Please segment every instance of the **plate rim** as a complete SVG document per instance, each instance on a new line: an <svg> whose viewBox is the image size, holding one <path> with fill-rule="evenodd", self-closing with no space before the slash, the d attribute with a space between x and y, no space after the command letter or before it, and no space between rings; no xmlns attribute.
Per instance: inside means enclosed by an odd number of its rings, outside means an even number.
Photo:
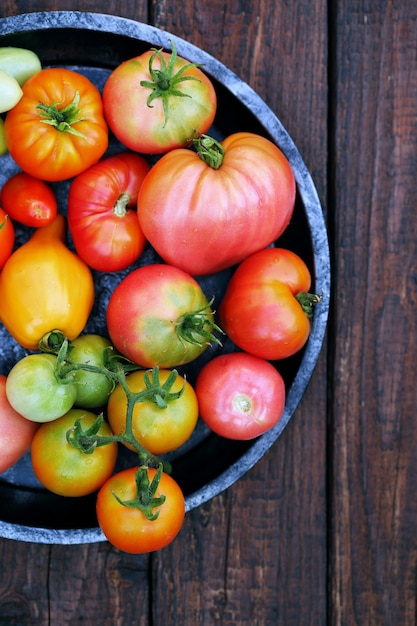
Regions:
<svg viewBox="0 0 417 626"><path fill-rule="evenodd" d="M298 190L304 206L310 233L314 265L314 279L316 292L323 296L320 304L316 307L312 322L311 333L298 369L287 395L284 412L276 426L257 439L245 453L217 478L209 482L203 487L186 496L186 512L190 511L225 491L251 469L277 440L292 417L305 392L318 361L326 333L330 304L331 275L330 252L326 224L320 200L313 180L294 142L277 116L253 88L220 61L202 49L182 38L158 27L128 18L107 13L83 11L37 11L5 17L0 22L0 45L2 36L53 29L67 29L90 30L137 39L153 46L170 47L170 41L174 42L179 55L192 62L204 63L204 70L234 96L254 115L260 124L279 146L285 155L296 167L294 171ZM99 527L77 529L53 529L13 524L0 520L0 537L23 541L50 544L82 544L106 541L105 536Z"/></svg>

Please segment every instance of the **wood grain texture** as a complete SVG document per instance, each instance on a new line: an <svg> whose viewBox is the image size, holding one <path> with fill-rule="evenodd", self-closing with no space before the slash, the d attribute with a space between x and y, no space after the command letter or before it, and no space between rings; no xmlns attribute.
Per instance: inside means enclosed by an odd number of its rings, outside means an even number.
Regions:
<svg viewBox="0 0 417 626"><path fill-rule="evenodd" d="M416 621L417 430L415 426L417 407L414 358L416 331L417 135L417 9L413 0L375 2L307 0L296 2L265 0L247 1L153 0L149 3L125 0L105 2L105 11L154 24L203 47L238 74L261 94L290 132L314 178L328 218L333 260L333 308L328 334L329 360L324 349L304 400L280 439L253 469L225 493L190 513L176 542L159 553L138 557L122 554L105 543L86 546L40 546L0 540L0 624L68 625L84 622L140 626L306 626L412 626ZM100 0L29 2L4 0L0 6L0 17L26 11L63 9L104 12Z"/></svg>
<svg viewBox="0 0 417 626"><path fill-rule="evenodd" d="M415 426L416 392L413 369L416 329L415 301L416 287L416 198L415 167L417 152L416 117L417 88L416 39L417 10L413 2L376 3L365 12L361 3L341 3L336 16L336 82L335 189L337 205L334 213L336 257L334 372L333 400L332 563L332 621L336 624L415 624L415 582L417 505L415 496L417 465L416 457L417 433Z"/></svg>

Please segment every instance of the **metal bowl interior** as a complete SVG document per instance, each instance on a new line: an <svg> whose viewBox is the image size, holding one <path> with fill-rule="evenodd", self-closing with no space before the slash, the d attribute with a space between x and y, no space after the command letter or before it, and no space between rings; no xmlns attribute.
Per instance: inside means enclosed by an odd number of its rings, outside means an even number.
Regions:
<svg viewBox="0 0 417 626"><path fill-rule="evenodd" d="M171 49L170 41L174 41L179 55L192 62L203 64L203 69L212 79L218 95L218 112L211 133L220 138L243 129L266 136L279 146L291 163L297 181L297 199L293 220L277 244L292 249L304 259L311 270L315 292L322 295L322 300L316 308L309 340L302 352L291 358L275 364L285 379L287 394L285 410L277 426L255 440L244 442L226 440L210 432L201 422L190 441L169 457L173 465L173 476L184 490L187 512L216 496L244 475L276 441L293 415L309 382L322 346L328 317L330 286L330 266L327 234L321 206L314 184L294 143L274 113L250 87L221 63L200 49L173 35L153 27L130 20L109 15L71 11L57 11L25 14L0 20L0 46L14 46L28 48L36 52L44 66L66 66L85 73L101 89L111 70L124 60L135 56L152 47ZM38 483L31 469L30 458L28 454L0 477L0 536L29 542L69 544L97 542L105 539L98 526L95 514L95 495L73 499L58 497L48 492ZM105 334L105 306L111 291L125 273L121 272L113 275L95 275L97 299L86 331ZM7 374L13 363L26 354L1 326L0 331L0 373ZM230 276L230 270L201 279L202 288L219 301ZM7 154L0 158L0 185L18 169ZM185 370L190 381L194 380L202 364L217 352L215 346ZM65 200L69 182L54 185L61 212L65 212ZM122 468L134 461L127 452L121 452L118 467ZM149 248L137 264L155 262L154 252ZM114 140L108 151L117 151L120 147ZM23 241L27 234L23 228L16 238ZM226 344L225 350L233 350L234 346Z"/></svg>

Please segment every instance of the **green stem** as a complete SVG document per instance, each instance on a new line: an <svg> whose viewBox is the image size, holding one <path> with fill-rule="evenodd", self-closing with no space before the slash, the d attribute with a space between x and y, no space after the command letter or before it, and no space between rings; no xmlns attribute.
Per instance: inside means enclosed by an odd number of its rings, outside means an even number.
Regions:
<svg viewBox="0 0 417 626"><path fill-rule="evenodd" d="M314 307L322 300L322 296L306 292L299 292L295 297L301 306L306 316L311 320L313 316Z"/></svg>
<svg viewBox="0 0 417 626"><path fill-rule="evenodd" d="M193 144L199 156L207 165L216 170L220 168L224 160L225 150L221 143L209 136L204 134L193 140Z"/></svg>
<svg viewBox="0 0 417 626"><path fill-rule="evenodd" d="M178 57L174 43L171 41L172 52L167 64L162 50L163 49L155 50L149 60L149 72L151 79L150 81L143 80L139 83L142 87L152 90L147 99L147 106L152 108L152 102L159 97L162 101L165 119L164 128L169 120L169 100L173 97L191 97L190 95L176 88L181 82L193 80L200 82L196 76L184 75L187 70L194 67L198 67L198 64L190 63L181 66L178 71L174 74L174 67ZM155 59L159 59L159 68L154 68Z"/></svg>
<svg viewBox="0 0 417 626"><path fill-rule="evenodd" d="M125 216L127 212L127 207L131 199L131 196L127 193L122 193L118 198L115 203L113 207L113 214L118 217L122 217L121 218Z"/></svg>
<svg viewBox="0 0 417 626"><path fill-rule="evenodd" d="M173 322L176 328L177 335L181 341L200 346L209 345L213 341L221 346L221 342L214 334L214 330L224 334L223 330L213 321L214 314L211 307L214 297L203 307L195 311L183 314L177 322Z"/></svg>
<svg viewBox="0 0 417 626"><path fill-rule="evenodd" d="M159 408L166 408L169 402L176 400L181 396L185 388L185 383L178 392L170 391L179 373L174 369L163 385L160 385L159 368L154 368L151 373L145 371L145 389L139 392L134 392L129 388L126 378L126 371L139 370L138 366L117 355L107 358L107 367L71 362L71 345L68 339L59 331L51 331L41 341L39 346L42 351L56 354L57 358L55 372L56 378L62 382L72 382L74 373L79 370L87 371L106 375L115 385L120 384L123 389L127 399L126 425L124 433L119 435L103 436L97 434L103 421L103 415L98 416L93 425L84 431L79 421L67 434L67 442L86 454L92 453L96 447L107 445L114 442L128 444L134 448L142 465L157 467L161 464L167 473L171 473L171 465L167 462L160 459L145 448L136 438L133 432L133 413L136 403L148 401L155 402Z"/></svg>
<svg viewBox="0 0 417 626"><path fill-rule="evenodd" d="M55 102L51 104L47 105L40 103L36 107L41 118L41 122L52 126L61 132L66 132L85 139L85 135L73 128L73 125L86 119L81 114L79 107L80 95L78 91L76 91L73 101L65 107L59 109L60 102Z"/></svg>

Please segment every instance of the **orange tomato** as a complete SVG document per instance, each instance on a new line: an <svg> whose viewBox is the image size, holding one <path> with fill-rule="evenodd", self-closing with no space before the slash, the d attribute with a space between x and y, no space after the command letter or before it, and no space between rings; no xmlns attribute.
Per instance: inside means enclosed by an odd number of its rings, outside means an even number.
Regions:
<svg viewBox="0 0 417 626"><path fill-rule="evenodd" d="M5 133L6 143L10 154L23 171L47 181L58 181L67 179L77 175L98 161L108 147L108 127L104 117L100 92L90 80L80 73L64 68L44 68L27 80L23 86L23 96L16 106L8 112L5 122Z"/></svg>

